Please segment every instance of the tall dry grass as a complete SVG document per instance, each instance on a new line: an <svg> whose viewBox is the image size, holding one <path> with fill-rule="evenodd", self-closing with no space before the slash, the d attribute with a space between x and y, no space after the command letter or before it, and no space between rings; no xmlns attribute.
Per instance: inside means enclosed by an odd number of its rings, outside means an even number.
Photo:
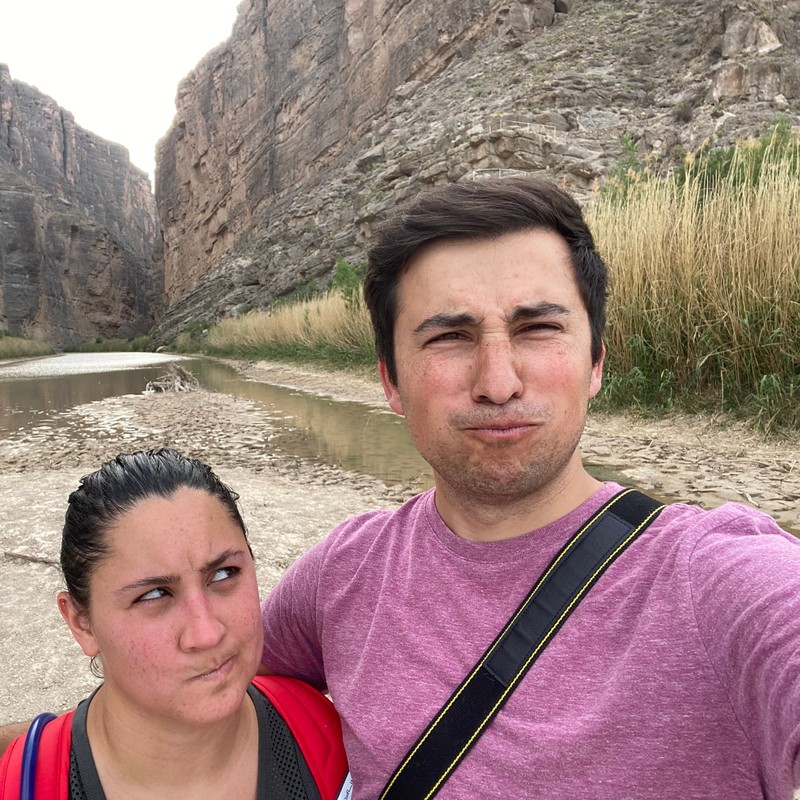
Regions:
<svg viewBox="0 0 800 800"><path fill-rule="evenodd" d="M368 312L361 296L357 294L346 295L337 290L331 290L318 297L288 305L282 305L267 311L254 311L238 317L222 320L209 331L207 341L209 351L223 354L288 358L322 361L347 366L372 366L374 362L374 347Z"/></svg>
<svg viewBox="0 0 800 800"><path fill-rule="evenodd" d="M627 187L627 202L619 203L612 194L598 196L588 215L599 247L611 267L613 286L607 333L611 396L619 394L615 401L654 406L717 407L752 414L764 428L777 424L797 425L800 418L794 408L800 396L800 177L795 162L766 153L754 178L748 165L748 147L738 149L731 170L711 186L708 173L688 165L684 182L644 180Z"/></svg>
<svg viewBox="0 0 800 800"><path fill-rule="evenodd" d="M613 288L607 330L608 356L604 391L599 402L609 407L727 411L747 415L763 429L800 427L800 141L788 127L775 126L773 136L726 151L704 151L670 179L658 180L626 169L622 191L600 191L586 213L600 249L611 267ZM207 347L211 352L239 356L310 360L340 366L373 367L374 351L368 313L349 269L343 271L342 286L316 298L223 321L209 331Z"/></svg>

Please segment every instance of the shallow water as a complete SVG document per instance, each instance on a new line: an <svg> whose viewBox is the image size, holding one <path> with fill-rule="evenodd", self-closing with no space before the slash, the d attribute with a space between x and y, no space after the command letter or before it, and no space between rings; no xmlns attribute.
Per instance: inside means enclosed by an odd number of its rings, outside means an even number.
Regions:
<svg viewBox="0 0 800 800"><path fill-rule="evenodd" d="M263 407L272 419L280 422L281 430L271 441L271 446L293 456L310 459L375 477L387 483L410 484L421 489L432 486L430 470L413 447L402 420L390 411L372 408L359 403L342 402L243 378L231 367L216 361L195 358L181 360L181 365L195 375L203 388L247 398ZM58 413L80 405L109 397L141 393L148 382L166 374L168 362L176 360L174 356L163 354L121 353L73 354L0 365L0 435L46 421L55 426L76 425L79 421Z"/></svg>

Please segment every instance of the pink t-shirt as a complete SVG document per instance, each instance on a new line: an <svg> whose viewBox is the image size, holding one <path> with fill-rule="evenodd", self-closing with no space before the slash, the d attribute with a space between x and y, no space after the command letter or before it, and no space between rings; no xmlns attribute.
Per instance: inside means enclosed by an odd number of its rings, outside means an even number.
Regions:
<svg viewBox="0 0 800 800"><path fill-rule="evenodd" d="M800 542L778 528L768 515L730 503L711 512L678 503L665 509L655 523L610 567L551 642L494 721L440 791L436 800L475 798L660 798L789 799L800 773ZM265 663L277 672L302 678L329 691L341 715L357 800L375 799L405 753L490 643L562 545L589 515L622 487L608 483L578 509L550 525L515 539L490 543L463 540L447 528L436 511L433 491L417 496L397 510L365 514L346 521L294 564L264 603Z"/></svg>

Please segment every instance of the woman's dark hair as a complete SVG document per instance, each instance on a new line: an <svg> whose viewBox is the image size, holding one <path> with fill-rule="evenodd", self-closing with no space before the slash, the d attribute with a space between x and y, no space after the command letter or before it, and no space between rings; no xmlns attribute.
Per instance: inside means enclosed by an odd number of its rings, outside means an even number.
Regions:
<svg viewBox="0 0 800 800"><path fill-rule="evenodd" d="M237 505L238 495L223 483L209 466L197 460L188 458L171 449L160 449L120 455L104 464L97 470L81 479L79 488L70 494L62 533L61 565L68 592L76 604L85 610L89 609L89 584L95 568L109 553L107 533L116 521L140 501L154 497L169 498L181 488L197 489L219 499L247 539L246 528Z"/></svg>
<svg viewBox="0 0 800 800"><path fill-rule="evenodd" d="M417 252L428 243L443 240L488 239L511 233L537 229L553 231L564 239L569 249L576 283L590 321L592 362L597 363L602 353L607 287L607 268L595 248L594 241L577 202L567 193L548 180L528 176L451 183L425 192L408 206L398 211L377 228L374 243L368 251L368 268L364 282L364 297L370 312L378 357L385 362L389 378L397 385L397 375L394 351L394 330L398 310L397 287L402 275Z"/></svg>

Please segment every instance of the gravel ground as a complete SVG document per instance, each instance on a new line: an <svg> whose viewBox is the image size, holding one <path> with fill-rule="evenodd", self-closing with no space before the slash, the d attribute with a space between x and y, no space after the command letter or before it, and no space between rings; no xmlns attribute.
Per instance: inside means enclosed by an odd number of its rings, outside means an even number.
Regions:
<svg viewBox="0 0 800 800"><path fill-rule="evenodd" d="M129 395L78 406L63 415L67 424L31 426L0 439L0 491L1 499L0 552L8 588L0 595L0 722L27 718L43 710L60 711L71 706L95 686L86 661L56 611L55 596L61 585L57 561L59 532L67 496L81 476L120 451L168 445L211 463L223 479L239 492L257 559L260 588L265 594L291 562L341 520L362 510L399 503L410 490L340 470L266 453L264 444L276 427L266 412L249 400L200 390L192 393ZM655 494L713 506L730 499L755 505L774 515L786 527L800 532L800 452L797 441L780 443L764 441L744 428L704 418L676 417L661 421L644 421L622 416L592 415L581 446L587 462L613 470L619 477ZM385 402L379 384L351 376L259 363L237 365L247 377L345 400L381 405Z"/></svg>

